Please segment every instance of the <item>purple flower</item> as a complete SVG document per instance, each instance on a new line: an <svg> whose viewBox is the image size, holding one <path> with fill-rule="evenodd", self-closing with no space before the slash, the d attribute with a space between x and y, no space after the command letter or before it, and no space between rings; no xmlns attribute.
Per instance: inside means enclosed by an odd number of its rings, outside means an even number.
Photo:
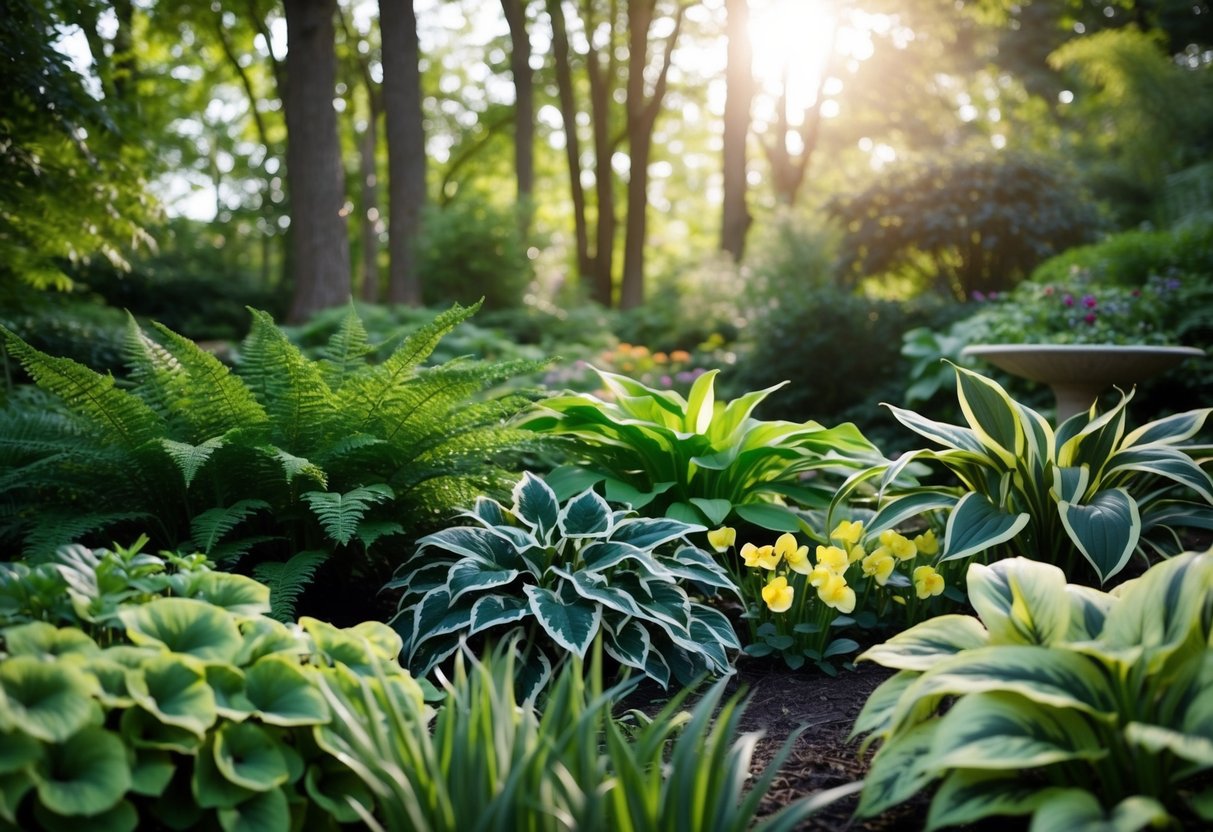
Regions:
<svg viewBox="0 0 1213 832"><path fill-rule="evenodd" d="M1085 307L1089 309L1095 308L1098 304L1098 302L1095 296L1087 294L1083 299L1082 302Z"/></svg>
<svg viewBox="0 0 1213 832"><path fill-rule="evenodd" d="M663 375L660 380L662 387L668 388L672 386L672 378L668 375Z"/></svg>
<svg viewBox="0 0 1213 832"><path fill-rule="evenodd" d="M1066 307L1070 307L1074 306L1075 301L1072 295L1066 294L1063 298L1063 303Z"/></svg>
<svg viewBox="0 0 1213 832"><path fill-rule="evenodd" d="M972 300L978 302L982 302L986 299L984 294L980 291L974 290L971 294Z"/></svg>
<svg viewBox="0 0 1213 832"><path fill-rule="evenodd" d="M1165 282L1165 288L1170 290L1174 290L1180 288L1181 284L1181 280L1178 278L1168 278Z"/></svg>

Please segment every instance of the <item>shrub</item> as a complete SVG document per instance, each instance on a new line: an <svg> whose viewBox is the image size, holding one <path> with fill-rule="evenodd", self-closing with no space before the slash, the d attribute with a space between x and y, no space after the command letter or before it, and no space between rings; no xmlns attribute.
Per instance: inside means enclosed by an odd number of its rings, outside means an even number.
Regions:
<svg viewBox="0 0 1213 832"><path fill-rule="evenodd" d="M389 587L403 589L398 615L392 622L405 639L405 663L421 677L456 650L464 638L481 634L499 638L522 630L526 651L521 673L527 690L543 687L553 665L558 666L571 654L581 658L599 637L607 653L623 666L636 669L667 686L672 675L685 685L702 674L731 674L728 651L741 647L725 615L690 598L680 582L735 591L731 581L710 555L688 544L687 535L704 529L674 520L629 517L627 511L614 511L590 489L561 504L545 482L527 473L514 488L511 509L484 497L465 515L472 523L442 530L419 540L416 552Z"/></svg>
<svg viewBox="0 0 1213 832"><path fill-rule="evenodd" d="M426 212L418 245L417 266L426 305L444 305L453 302L472 304L481 299L489 310L519 307L532 276L530 262L514 214L477 198L462 198Z"/></svg>
<svg viewBox="0 0 1213 832"><path fill-rule="evenodd" d="M203 557L155 556L139 551L146 538L127 549L93 551L68 546L55 561L38 565L0 564L0 737L4 748L0 819L19 828L131 829L154 824L169 828L217 826L230 831L250 824L267 831L350 822L375 809L375 796L352 776L345 760L327 752L312 734L333 718L323 693L325 684L352 683L362 673L373 677L416 722L423 723L423 690L395 662L400 640L385 624L368 623L343 631L311 618L290 626L268 618L270 589L248 578L209 570Z"/></svg>
<svg viewBox="0 0 1213 832"><path fill-rule="evenodd" d="M1034 282L1043 285L1063 282L1075 271L1089 272L1096 283L1129 287L1142 286L1150 276L1183 278L1213 275L1213 222L1204 221L1183 225L1172 230L1152 231L1126 231L1110 235L1100 242L1072 248L1042 263L1030 276Z"/></svg>
<svg viewBox="0 0 1213 832"><path fill-rule="evenodd" d="M921 623L860 656L898 671L870 696L853 729L879 741L857 812L861 816L876 815L943 778L927 817L927 829L970 823L992 815L1034 815L1032 829L1093 828L1140 829L1175 824L1178 819L1213 821L1207 772L1213 767L1212 647L1209 610L1213 608L1213 553L1187 553L1160 564L1110 594L1069 584L1060 568L1020 558L969 567L967 588L978 617L944 616Z"/></svg>

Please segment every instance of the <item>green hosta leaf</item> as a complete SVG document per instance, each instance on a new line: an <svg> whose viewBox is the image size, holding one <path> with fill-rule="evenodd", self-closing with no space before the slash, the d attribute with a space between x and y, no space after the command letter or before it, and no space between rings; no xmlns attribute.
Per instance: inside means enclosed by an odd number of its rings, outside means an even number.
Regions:
<svg viewBox="0 0 1213 832"><path fill-rule="evenodd" d="M929 752L940 724L938 720L931 720L918 725L882 746L872 760L856 812L856 817L872 817L904 801L925 787L934 779L933 775L919 764Z"/></svg>
<svg viewBox="0 0 1213 832"><path fill-rule="evenodd" d="M181 471L185 484L188 489L197 473L209 460L215 451L222 447L226 443L222 436L211 438L197 445L179 442L166 438L159 438L159 442L169 456Z"/></svg>
<svg viewBox="0 0 1213 832"><path fill-rule="evenodd" d="M525 590L533 613L550 637L562 647L583 658L598 631L602 617L601 607L591 603L567 603L554 592L540 587L526 586Z"/></svg>
<svg viewBox="0 0 1213 832"><path fill-rule="evenodd" d="M1096 760L1108 755L1101 740L1083 715L1073 710L1044 706L1013 693L991 692L963 696L947 713L937 734L928 759L921 764L940 772L952 769L1025 770L1073 760Z"/></svg>
<svg viewBox="0 0 1213 832"><path fill-rule="evenodd" d="M205 809L230 808L256 795L256 792L234 782L226 777L220 769L216 761L218 736L216 731L197 752L190 781L192 796L197 805ZM171 787L168 794L172 794Z"/></svg>
<svg viewBox="0 0 1213 832"><path fill-rule="evenodd" d="M682 427L684 431L700 434L707 434L711 424L715 405L714 381L720 370L714 369L700 375L693 383L687 398L687 407Z"/></svg>
<svg viewBox="0 0 1213 832"><path fill-rule="evenodd" d="M164 793L177 769L173 756L169 752L161 750L139 749L131 768L131 791L136 794L151 797L157 797Z"/></svg>
<svg viewBox="0 0 1213 832"><path fill-rule="evenodd" d="M203 736L218 717L214 693L207 682L204 665L186 655L163 655L150 660L143 666L141 674L129 674L128 686L133 699L143 708L164 723L184 729L198 736Z"/></svg>
<svg viewBox="0 0 1213 832"><path fill-rule="evenodd" d="M1011 515L1001 510L980 493L971 492L960 499L949 516L946 529L943 554L940 560L952 560L970 556L987 550L1014 538L1028 525L1031 516L1026 513Z"/></svg>
<svg viewBox="0 0 1213 832"><path fill-rule="evenodd" d="M205 671L207 682L214 694L217 714L233 721L241 721L253 714L254 707L245 694L245 675L238 669L230 665L215 664L206 666Z"/></svg>
<svg viewBox="0 0 1213 832"><path fill-rule="evenodd" d="M31 735L23 731L21 727L15 726L10 730L0 729L0 776L7 775L20 771L39 759L42 753L41 744Z"/></svg>
<svg viewBox="0 0 1213 832"><path fill-rule="evenodd" d="M569 501L560 509L557 520L557 525L562 535L569 538L591 538L608 536L612 527L611 509L605 500L591 489L587 489Z"/></svg>
<svg viewBox="0 0 1213 832"><path fill-rule="evenodd" d="M265 723L282 726L292 726L321 724L329 718L329 712L321 692L307 672L289 656L271 655L258 660L246 673L246 695L255 708L257 716Z"/></svg>
<svg viewBox="0 0 1213 832"><path fill-rule="evenodd" d="M540 479L529 472L525 472L522 479L513 488L513 501L514 511L518 518L536 533L540 538L544 538L557 527L560 511L560 506L552 489Z"/></svg>
<svg viewBox="0 0 1213 832"><path fill-rule="evenodd" d="M562 465L554 469L544 477L545 481L561 501L566 500L579 493L596 485L604 479L603 473L584 467L572 465ZM502 520L488 520L493 525L500 524Z"/></svg>
<svg viewBox="0 0 1213 832"><path fill-rule="evenodd" d="M302 617L299 623L312 639L315 653L329 664L341 664L358 675L374 675L377 670L382 670L385 655L395 656L401 651L401 641L396 632L382 622L365 622L353 628L340 629L326 622L308 617Z"/></svg>
<svg viewBox="0 0 1213 832"><path fill-rule="evenodd" d="M1050 832L1055 829L1070 832L1133 832L1148 828L1162 828L1172 821L1165 807L1156 800L1141 796L1131 796L1122 800L1108 813L1094 795L1082 789L1052 789L1044 800L1039 801L1029 832Z"/></svg>
<svg viewBox="0 0 1213 832"><path fill-rule="evenodd" d="M688 501L696 506L708 520L711 525L718 526L724 523L733 508L732 502L725 499L709 499L693 497Z"/></svg>
<svg viewBox="0 0 1213 832"><path fill-rule="evenodd" d="M97 690L96 682L80 669L63 661L47 662L33 656L17 656L0 661L0 726L11 730L17 728L45 742L60 744L92 722L96 707L91 695Z"/></svg>
<svg viewBox="0 0 1213 832"><path fill-rule="evenodd" d="M953 508L959 499L954 495L937 491L920 491L899 497L885 504L865 525L864 534L870 537L888 529L896 528L906 521L925 512Z"/></svg>
<svg viewBox="0 0 1213 832"><path fill-rule="evenodd" d="M702 525L705 519L701 511L689 502L678 501L668 505L665 512L665 518L690 525ZM639 507L635 503L633 507Z"/></svg>
<svg viewBox="0 0 1213 832"><path fill-rule="evenodd" d="M230 782L253 791L264 792L288 780L289 772L285 756L278 742L260 727L250 723L230 723L221 727L216 733L213 752L216 765L220 773Z"/></svg>
<svg viewBox="0 0 1213 832"><path fill-rule="evenodd" d="M19 829L16 825L16 815L25 797L34 786L32 778L25 772L10 774L0 776L0 821L6 821L14 829Z"/></svg>
<svg viewBox="0 0 1213 832"><path fill-rule="evenodd" d="M623 480L608 475L603 478L606 499L613 503L626 505L638 510L647 506L663 493L669 490L676 483L670 482L659 483L646 490L642 490L636 486Z"/></svg>
<svg viewBox="0 0 1213 832"><path fill-rule="evenodd" d="M210 509L194 517L191 522L191 534L194 544L203 552L209 554L224 537L237 525L245 519L258 511L270 509L270 505L265 501L257 499L247 499L238 501L230 506Z"/></svg>
<svg viewBox="0 0 1213 832"><path fill-rule="evenodd" d="M9 657L24 656L32 656L41 659L52 659L62 656L74 655L83 657L94 656L100 653L101 649L92 638L82 631L72 627L58 627L42 621L36 621L25 624L9 627L0 631L5 643L6 651Z"/></svg>
<svg viewBox="0 0 1213 832"><path fill-rule="evenodd" d="M139 814L134 805L127 800L123 800L104 812L87 816L88 832L132 832L139 824ZM57 815L39 803L34 806L34 817L40 828L46 832L78 832L82 819Z"/></svg>
<svg viewBox="0 0 1213 832"><path fill-rule="evenodd" d="M970 616L952 615L943 615L922 622L865 651L858 659L874 661L884 666L904 670L926 671L936 665L940 659L955 655L965 650L984 646L989 643L989 635L977 620Z"/></svg>
<svg viewBox="0 0 1213 832"><path fill-rule="evenodd" d="M447 585L450 595L450 600L452 604L467 592L479 593L483 591L505 586L514 581L521 573L515 569L499 570L487 569L480 563L469 559L453 565L450 570Z"/></svg>
<svg viewBox="0 0 1213 832"><path fill-rule="evenodd" d="M346 545L356 535L359 524L373 505L392 499L395 495L391 487L381 482L356 488L344 493L309 491L300 496L309 506L330 538L339 544Z"/></svg>
<svg viewBox="0 0 1213 832"><path fill-rule="evenodd" d="M1063 571L1055 566L1023 558L1007 558L988 566L977 563L970 564L966 575L970 602L989 632L990 644L1029 644L1050 645L1064 640L1069 632L1071 604L1066 589L1066 577Z"/></svg>
<svg viewBox="0 0 1213 832"><path fill-rule="evenodd" d="M478 599L472 607L470 624L468 632L469 636L490 628L523 620L530 614L530 608L525 600L511 596L488 595Z"/></svg>
<svg viewBox="0 0 1213 832"><path fill-rule="evenodd" d="M397 660L402 649L402 642L400 636L388 625L382 622L370 620L359 623L340 632L363 641L369 648L372 655L386 662L392 663Z"/></svg>
<svg viewBox="0 0 1213 832"><path fill-rule="evenodd" d="M246 616L256 616L270 612L270 592L269 588L247 576L217 571L205 571L191 575L183 593L185 597L198 599L237 615Z"/></svg>
<svg viewBox="0 0 1213 832"><path fill-rule="evenodd" d="M32 770L39 800L45 807L60 815L77 816L96 815L117 805L131 786L131 776L124 745L117 735L96 727L88 727L74 734L63 743L47 746L44 761Z"/></svg>
<svg viewBox="0 0 1213 832"><path fill-rule="evenodd" d="M962 769L950 773L941 784L931 804L926 829L932 830L968 824L996 815L1029 815L1056 791L1024 778L1020 772L1008 772Z"/></svg>
<svg viewBox="0 0 1213 832"><path fill-rule="evenodd" d="M652 550L665 543L699 532L707 530L704 526L684 523L677 520L665 518L658 519L637 517L626 519L617 525L610 538L610 542L629 544L640 549Z"/></svg>
<svg viewBox="0 0 1213 832"><path fill-rule="evenodd" d="M203 601L185 598L160 598L140 606L123 608L118 614L126 626L129 638L137 645L162 646L172 652L188 654L204 661L230 662L241 648L243 639L234 621L228 613Z"/></svg>
<svg viewBox="0 0 1213 832"><path fill-rule="evenodd" d="M122 712L120 723L120 730L128 745L133 748L159 750L189 755L194 754L201 745L201 740L198 734L177 726L168 724L162 721L154 714L139 707L131 707Z"/></svg>
<svg viewBox="0 0 1213 832"><path fill-rule="evenodd" d="M789 532L796 532L801 530L801 522L798 515L789 508L769 503L754 503L745 503L735 506L735 511L737 515L747 522L772 531Z"/></svg>
<svg viewBox="0 0 1213 832"><path fill-rule="evenodd" d="M1137 545L1141 531L1141 520L1136 502L1125 489L1117 488L1098 492L1084 506L1063 502L1058 503L1059 515L1067 534L1100 576L1101 581L1105 581L1123 568Z"/></svg>
<svg viewBox="0 0 1213 832"><path fill-rule="evenodd" d="M243 622L241 626L244 641L234 663L240 667L248 666L263 656L275 653L301 654L307 651L304 642L297 630L273 619L262 617Z"/></svg>

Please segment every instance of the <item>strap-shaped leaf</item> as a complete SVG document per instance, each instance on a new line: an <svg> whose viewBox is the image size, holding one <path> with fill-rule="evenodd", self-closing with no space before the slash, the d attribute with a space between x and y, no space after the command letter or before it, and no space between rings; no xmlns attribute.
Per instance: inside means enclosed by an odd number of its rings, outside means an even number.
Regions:
<svg viewBox="0 0 1213 832"><path fill-rule="evenodd" d="M1176 445L1196 435L1201 429L1213 410L1208 407L1171 415L1146 424L1128 433L1121 444L1121 448L1136 447L1158 444L1167 445Z"/></svg>
<svg viewBox="0 0 1213 832"><path fill-rule="evenodd" d="M1122 487L1098 492L1083 505L1062 502L1058 503L1059 516L1068 536L1099 575L1101 582L1105 582L1123 568L1137 545L1141 531L1141 520L1137 503Z"/></svg>
<svg viewBox="0 0 1213 832"><path fill-rule="evenodd" d="M1014 469L1017 459L1024 453L1027 439L1017 404L999 384L975 372L955 365L958 397L962 412L971 429L985 448L1001 460L1006 467Z"/></svg>
<svg viewBox="0 0 1213 832"><path fill-rule="evenodd" d="M874 661L883 666L902 670L927 671L943 658L953 656L965 650L984 646L989 643L989 634L973 616L943 615L926 620L865 651L858 659Z"/></svg>
<svg viewBox="0 0 1213 832"><path fill-rule="evenodd" d="M1003 558L989 567L975 562L968 567L967 578L969 600L988 631L990 644L1029 644L1050 645L1064 640L1069 630L1071 605L1066 592L1066 575L1059 567L1025 558Z"/></svg>
<svg viewBox="0 0 1213 832"><path fill-rule="evenodd" d="M953 508L959 500L954 494L933 490L922 490L898 497L882 506L865 526L865 536L871 537L883 531L897 527L906 521L925 512Z"/></svg>
<svg viewBox="0 0 1213 832"><path fill-rule="evenodd" d="M570 500L560 509L557 520L557 525L560 531L565 537L576 538L587 538L604 537L610 534L612 526L611 510L606 501L590 488L582 492Z"/></svg>
<svg viewBox="0 0 1213 832"><path fill-rule="evenodd" d="M528 585L524 588L533 614L547 633L556 643L582 658L597 634L602 620L601 606L583 600L567 602L560 596L548 589Z"/></svg>
<svg viewBox="0 0 1213 832"><path fill-rule="evenodd" d="M953 560L969 556L991 548L1014 538L1030 522L1030 515L1025 512L1017 515L1008 514L993 504L982 494L972 492L961 498L949 516L946 528L942 560Z"/></svg>
<svg viewBox="0 0 1213 832"><path fill-rule="evenodd" d="M907 428L932 441L950 448L984 455L986 451L976 433L969 428L933 421L912 411L884 403L896 419Z"/></svg>
<svg viewBox="0 0 1213 832"><path fill-rule="evenodd" d="M1105 470L1105 478L1111 481L1115 474L1123 471L1130 475L1139 473L1152 474L1174 481L1195 491L1209 503L1213 505L1213 479L1191 457L1179 450L1164 445L1123 450L1113 455Z"/></svg>
<svg viewBox="0 0 1213 832"><path fill-rule="evenodd" d="M693 383L688 395L686 413L682 427L683 431L699 434L707 434L714 414L715 400L714 381L720 370L714 369L700 375Z"/></svg>
<svg viewBox="0 0 1213 832"><path fill-rule="evenodd" d="M513 500L514 512L522 522L535 531L540 538L546 538L557 526L560 507L553 490L540 479L529 472L525 472L522 478L513 489Z"/></svg>

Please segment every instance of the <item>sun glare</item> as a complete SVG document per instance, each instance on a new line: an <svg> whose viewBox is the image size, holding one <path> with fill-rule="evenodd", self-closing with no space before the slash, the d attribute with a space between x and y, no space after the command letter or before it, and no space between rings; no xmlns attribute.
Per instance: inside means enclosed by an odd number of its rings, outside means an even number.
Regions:
<svg viewBox="0 0 1213 832"><path fill-rule="evenodd" d="M769 94L780 95L786 80L789 108L793 113L802 111L815 101L821 76L831 52L836 46L837 19L825 0L773 0L765 5L755 4L750 25L750 37L753 48L753 67L755 78Z"/></svg>

